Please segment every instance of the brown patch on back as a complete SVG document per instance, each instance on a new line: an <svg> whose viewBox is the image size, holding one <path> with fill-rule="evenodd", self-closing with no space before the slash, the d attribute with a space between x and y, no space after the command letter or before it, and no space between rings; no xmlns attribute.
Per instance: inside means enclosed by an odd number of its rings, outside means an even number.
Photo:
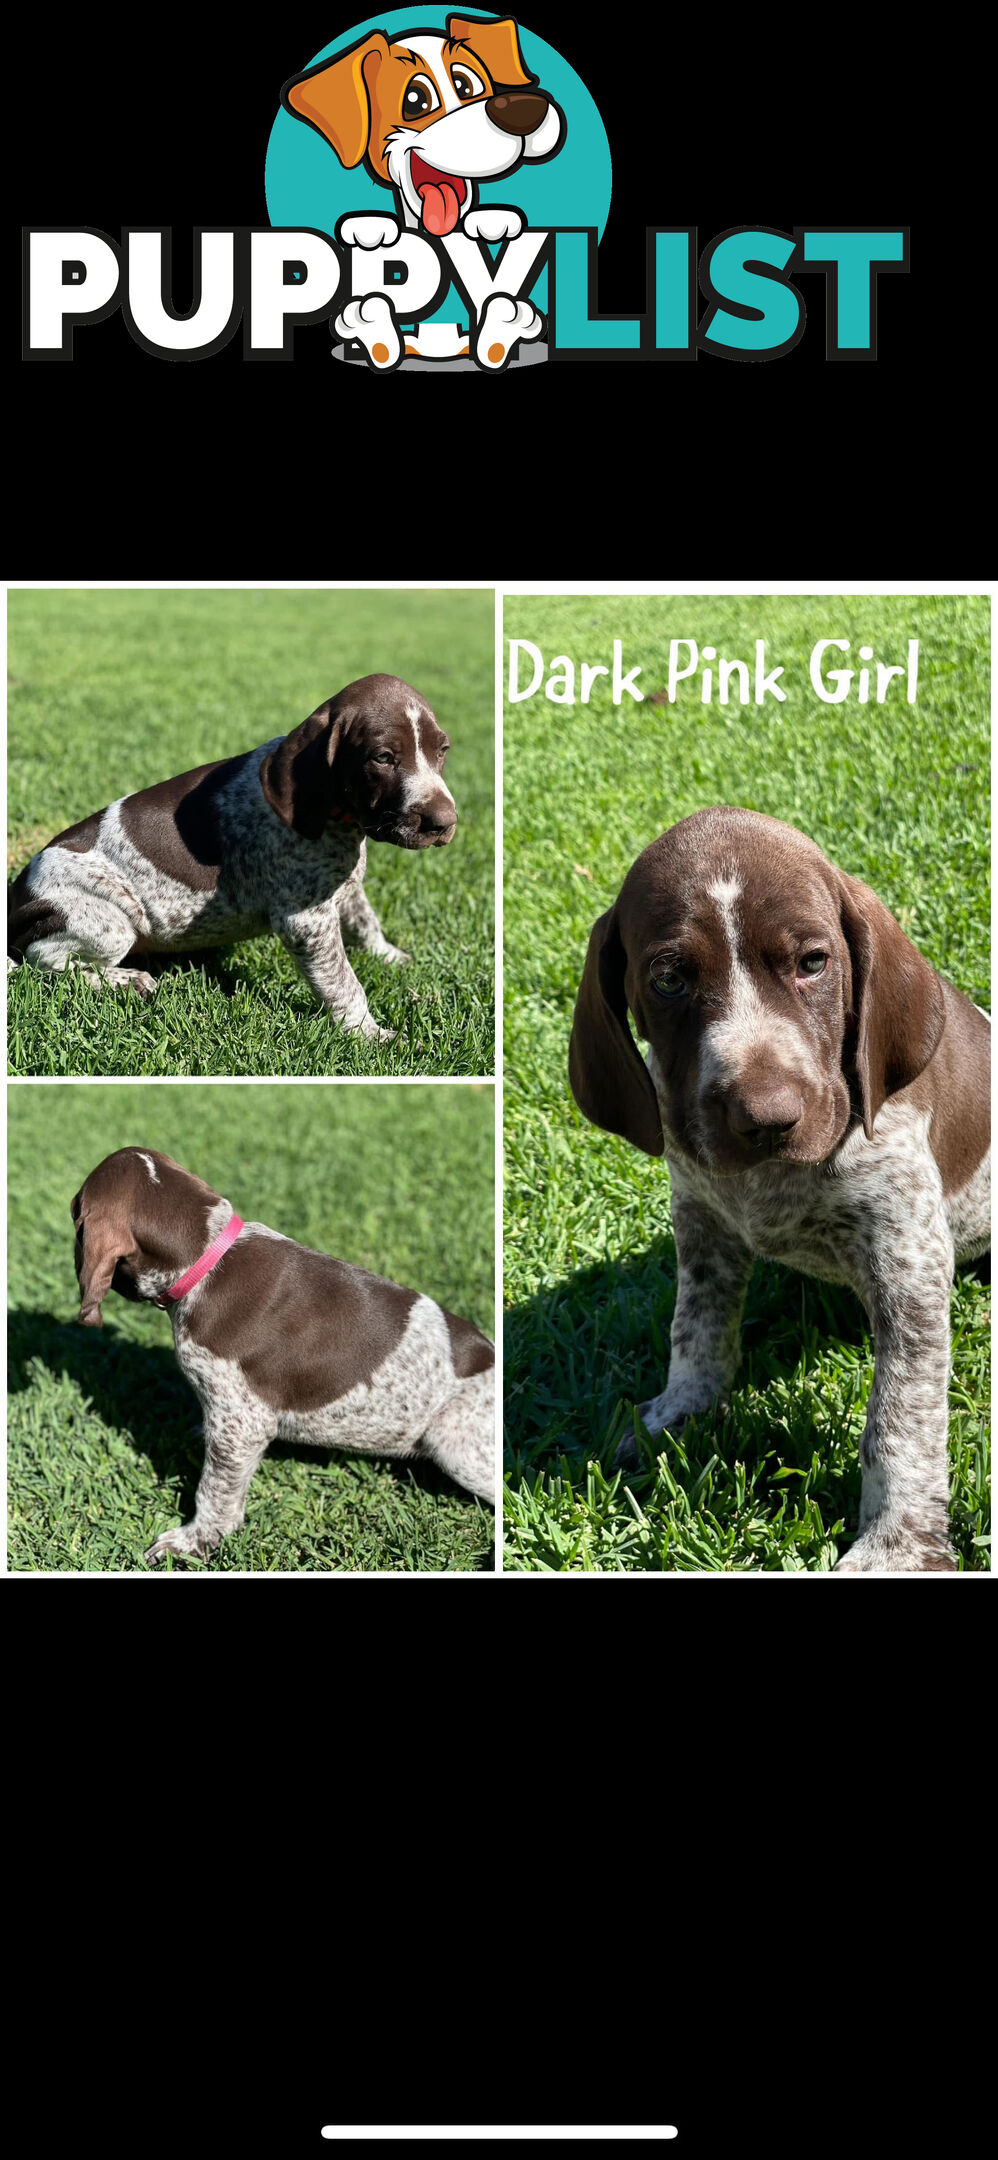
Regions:
<svg viewBox="0 0 998 2160"><path fill-rule="evenodd" d="M417 1293L331 1257L313 1252L288 1239L254 1235L240 1237L213 1270L211 1296L190 1315L191 1338L217 1356L237 1360L253 1393L277 1411L302 1412L319 1409L360 1384L369 1384L377 1368L399 1346Z"/></svg>
<svg viewBox="0 0 998 2160"><path fill-rule="evenodd" d="M102 818L104 814L103 810L92 814L58 834L46 844L75 852L84 853L92 850L96 843Z"/></svg>
<svg viewBox="0 0 998 2160"><path fill-rule="evenodd" d="M495 1362L495 1348L478 1328L466 1320L458 1318L442 1307L450 1336L451 1354L455 1372L459 1379L466 1379L493 1366Z"/></svg>
<svg viewBox="0 0 998 2160"><path fill-rule="evenodd" d="M233 758L205 765L127 797L121 806L121 825L128 839L157 868L178 883L197 893L214 892L218 883L222 849L217 810L217 796L236 776L250 753L244 753Z"/></svg>
<svg viewBox="0 0 998 2160"><path fill-rule="evenodd" d="M965 996L942 977L946 1024L932 1060L905 1093L918 1109L930 1113L929 1142L940 1172L946 1197L961 1190L981 1163L990 1143L990 1024Z"/></svg>

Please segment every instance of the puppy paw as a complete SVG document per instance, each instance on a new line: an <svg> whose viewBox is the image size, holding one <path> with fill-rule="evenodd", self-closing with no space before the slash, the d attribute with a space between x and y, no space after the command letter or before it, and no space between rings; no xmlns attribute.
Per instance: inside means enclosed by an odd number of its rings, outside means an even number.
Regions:
<svg viewBox="0 0 998 2160"><path fill-rule="evenodd" d="M918 1536L907 1531L895 1532L891 1526L874 1524L858 1536L849 1550L837 1562L833 1572L843 1574L921 1572L958 1572L958 1562L946 1534Z"/></svg>
<svg viewBox="0 0 998 2160"><path fill-rule="evenodd" d="M495 244L507 238L517 237L523 231L523 219L519 210L492 205L487 207L483 206L469 211L463 222L462 230L467 236Z"/></svg>
<svg viewBox="0 0 998 2160"><path fill-rule="evenodd" d="M379 956L390 964L409 964L412 960L411 953L387 943L381 950Z"/></svg>
<svg viewBox="0 0 998 2160"><path fill-rule="evenodd" d="M543 329L543 317L529 301L517 300L505 295L493 295L486 304L475 339L476 358L488 371L499 371L511 357L518 342L537 338Z"/></svg>
<svg viewBox="0 0 998 2160"><path fill-rule="evenodd" d="M211 1548L193 1523L162 1532L145 1551L144 1558L149 1565L156 1566L169 1554L182 1559L192 1558L208 1559Z"/></svg>
<svg viewBox="0 0 998 2160"><path fill-rule="evenodd" d="M388 1043L393 1041L397 1038L398 1030L381 1028L368 1014L357 1031L367 1040Z"/></svg>
<svg viewBox="0 0 998 2160"><path fill-rule="evenodd" d="M356 340L364 347L370 365L378 372L384 372L394 367L402 356L402 347L393 311L387 299L377 293L349 301L335 320L336 333L347 343Z"/></svg>
<svg viewBox="0 0 998 2160"><path fill-rule="evenodd" d="M155 994L158 988L158 979L146 971L121 967L109 967L99 975L84 967L79 971L87 981L94 985L119 987L134 990L137 995L144 997Z"/></svg>
<svg viewBox="0 0 998 2160"><path fill-rule="evenodd" d="M338 231L338 237L346 246L357 246L365 250L394 245L399 237L399 226L395 219L385 214L367 214L350 215L342 219Z"/></svg>
<svg viewBox="0 0 998 2160"><path fill-rule="evenodd" d="M724 1413L728 1408L727 1400L720 1396L693 1397L687 1393L672 1391L667 1387L660 1395L636 1406L642 1422L652 1437L658 1437L664 1430L677 1435L689 1418L711 1412Z"/></svg>

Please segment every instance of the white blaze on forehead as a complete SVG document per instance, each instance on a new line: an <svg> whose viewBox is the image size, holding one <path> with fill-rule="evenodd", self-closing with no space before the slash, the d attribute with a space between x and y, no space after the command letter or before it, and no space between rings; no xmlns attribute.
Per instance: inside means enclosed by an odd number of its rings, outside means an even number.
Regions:
<svg viewBox="0 0 998 2160"><path fill-rule="evenodd" d="M161 1182L155 1163L151 1155L141 1150L136 1150L139 1158L145 1165L153 1182L157 1183Z"/></svg>
<svg viewBox="0 0 998 2160"><path fill-rule="evenodd" d="M431 75L438 87L445 110L454 110L462 103L458 98L445 66L443 55L444 39L440 37L422 37L418 39L402 39L405 49L414 53Z"/></svg>
<svg viewBox="0 0 998 2160"><path fill-rule="evenodd" d="M740 944L741 921L735 907L742 894L742 885L732 870L723 870L706 888L707 896L715 901L721 916L731 960L725 1001L721 1017L707 1025L700 1042L699 1079L701 1092L712 1085L735 1085L748 1055L762 1046L773 1051L774 1076L790 1071L806 1075L810 1062L805 1037L784 1017L775 1013L763 1002L742 959Z"/></svg>
<svg viewBox="0 0 998 2160"><path fill-rule="evenodd" d="M453 807L453 798L442 777L425 753L422 742L420 724L424 714L418 706L406 705L405 712L413 730L414 746L414 761L412 777L407 779L403 803L407 806L427 793L425 783L428 778L433 781L433 792L445 797Z"/></svg>

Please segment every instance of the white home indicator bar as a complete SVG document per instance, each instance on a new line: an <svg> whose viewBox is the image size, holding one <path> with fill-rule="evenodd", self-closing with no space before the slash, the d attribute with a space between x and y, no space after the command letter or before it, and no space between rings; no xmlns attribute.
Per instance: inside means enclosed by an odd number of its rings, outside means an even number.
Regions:
<svg viewBox="0 0 998 2160"><path fill-rule="evenodd" d="M679 2134L675 2125L643 2126L511 2126L421 2126L405 2127L393 2126L323 2126L321 2134L326 2139L401 2140L451 2141L465 2139L494 2140L518 2139L527 2140L576 2140L599 2141L674 2139Z"/></svg>

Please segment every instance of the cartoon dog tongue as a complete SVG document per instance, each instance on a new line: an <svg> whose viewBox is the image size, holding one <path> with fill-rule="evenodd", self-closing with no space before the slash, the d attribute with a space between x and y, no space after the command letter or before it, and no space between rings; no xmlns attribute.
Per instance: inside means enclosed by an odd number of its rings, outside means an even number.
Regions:
<svg viewBox="0 0 998 2160"><path fill-rule="evenodd" d="M456 227L465 193L465 184L459 177L443 174L417 155L413 155L411 168L412 180L421 201L423 224L432 235L440 237L451 233Z"/></svg>
<svg viewBox="0 0 998 2160"><path fill-rule="evenodd" d="M421 198L423 222L430 233L436 236L448 235L457 225L460 206L459 198L451 184L436 185L428 182L420 186L419 193Z"/></svg>

